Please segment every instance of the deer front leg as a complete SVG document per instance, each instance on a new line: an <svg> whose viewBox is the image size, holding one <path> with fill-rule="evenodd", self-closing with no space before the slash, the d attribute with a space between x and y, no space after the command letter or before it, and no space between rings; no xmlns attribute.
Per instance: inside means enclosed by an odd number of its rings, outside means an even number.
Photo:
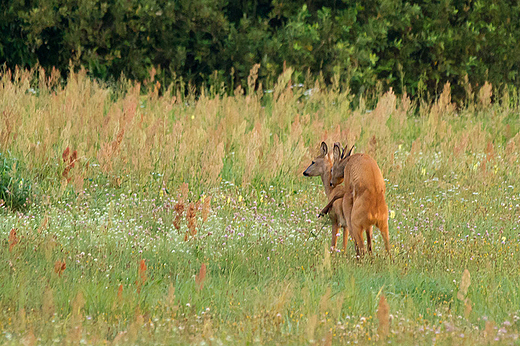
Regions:
<svg viewBox="0 0 520 346"><path fill-rule="evenodd" d="M345 194L345 190L341 188L336 188L333 193L330 197L329 203L327 204L325 208L323 208L318 217L324 216L325 215L329 213L335 201L339 199L343 198L344 194Z"/></svg>

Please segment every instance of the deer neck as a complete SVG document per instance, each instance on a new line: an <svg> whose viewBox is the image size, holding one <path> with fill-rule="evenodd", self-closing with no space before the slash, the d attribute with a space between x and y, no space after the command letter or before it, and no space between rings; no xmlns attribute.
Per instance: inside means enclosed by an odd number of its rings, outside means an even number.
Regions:
<svg viewBox="0 0 520 346"><path fill-rule="evenodd" d="M334 188L330 186L330 182L331 178L330 170L328 170L328 171L321 175L322 182L325 190L326 196L328 197L331 195L332 191Z"/></svg>

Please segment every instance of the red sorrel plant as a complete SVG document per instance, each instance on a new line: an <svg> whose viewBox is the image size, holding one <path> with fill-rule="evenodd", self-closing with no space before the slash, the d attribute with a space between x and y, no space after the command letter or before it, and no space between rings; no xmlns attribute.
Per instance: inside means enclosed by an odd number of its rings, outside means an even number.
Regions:
<svg viewBox="0 0 520 346"><path fill-rule="evenodd" d="M19 238L17 237L17 233L15 228L12 228L10 232L8 240L9 244L9 251L11 252L15 245L19 243Z"/></svg>
<svg viewBox="0 0 520 346"><path fill-rule="evenodd" d="M206 276L207 269L205 263L202 263L198 274L196 276L195 280L197 287L198 291L202 290Z"/></svg>
<svg viewBox="0 0 520 346"><path fill-rule="evenodd" d="M138 278L136 282L137 288L138 293L140 293L142 288L144 285L146 281L147 277L147 265L146 267L145 259L141 259L140 263L139 261L138 274Z"/></svg>
<svg viewBox="0 0 520 346"><path fill-rule="evenodd" d="M60 277L66 268L66 264L65 260L57 260L55 263L54 268L54 272Z"/></svg>

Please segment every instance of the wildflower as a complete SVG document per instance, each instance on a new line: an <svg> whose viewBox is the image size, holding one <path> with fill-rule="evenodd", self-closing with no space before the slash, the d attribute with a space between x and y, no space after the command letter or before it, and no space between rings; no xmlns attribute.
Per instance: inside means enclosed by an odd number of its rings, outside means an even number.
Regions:
<svg viewBox="0 0 520 346"><path fill-rule="evenodd" d="M393 219L395 218L395 211L394 210L390 210L390 218Z"/></svg>

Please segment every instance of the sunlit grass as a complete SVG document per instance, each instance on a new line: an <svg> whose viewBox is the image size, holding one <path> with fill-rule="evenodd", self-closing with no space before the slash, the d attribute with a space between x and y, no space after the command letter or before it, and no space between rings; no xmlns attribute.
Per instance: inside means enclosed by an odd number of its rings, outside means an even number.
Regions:
<svg viewBox="0 0 520 346"><path fill-rule="evenodd" d="M126 93L115 93L78 73L63 87L52 78L33 86L33 74L20 71L16 80L5 74L0 85L0 144L1 152L25 163L17 173L32 182L30 208L23 214L0 208L0 236L4 239L0 253L0 343L79 343L252 344L369 343L384 339L394 344L458 344L517 343L520 329L520 202L518 152L520 123L515 94L499 96L501 103L489 103L489 91L459 110L450 104L448 88L433 105L417 104L389 93L380 96L375 109L367 109L365 100L324 88L305 96L282 76L278 87L264 98L257 94L218 98L151 93L141 96L138 86L130 86ZM356 151L369 153L376 158L386 179L392 261L384 255L380 232L374 231L375 256L356 261L351 239L346 253L329 251L330 224L316 215L326 202L321 181L301 176L322 141L356 144ZM462 285L464 269L471 275ZM69 158L76 149L78 159Z"/></svg>

